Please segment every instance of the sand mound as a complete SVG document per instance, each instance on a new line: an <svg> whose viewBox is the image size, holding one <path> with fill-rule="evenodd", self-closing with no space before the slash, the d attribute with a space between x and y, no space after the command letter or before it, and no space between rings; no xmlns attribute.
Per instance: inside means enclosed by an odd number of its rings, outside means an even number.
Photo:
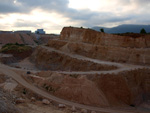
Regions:
<svg viewBox="0 0 150 113"><path fill-rule="evenodd" d="M75 78L69 77L65 77L65 78L62 85L61 85L60 89L57 90L55 94L58 96L68 100L74 101L79 103L88 105L103 106L107 106L109 105L107 100L102 91L97 88L95 84L91 81L87 80L85 77Z"/></svg>

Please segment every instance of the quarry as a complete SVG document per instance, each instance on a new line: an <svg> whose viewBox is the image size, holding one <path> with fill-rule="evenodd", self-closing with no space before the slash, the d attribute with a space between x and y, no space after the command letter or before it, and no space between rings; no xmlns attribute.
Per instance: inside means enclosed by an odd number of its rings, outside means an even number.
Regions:
<svg viewBox="0 0 150 113"><path fill-rule="evenodd" d="M149 34L142 35L140 34L127 34L125 35L109 34L103 32L99 32L88 28L64 27L59 35L40 35L39 39L35 34L17 33L8 34L10 33L0 34L0 77L0 113L149 113L150 111L150 38Z"/></svg>

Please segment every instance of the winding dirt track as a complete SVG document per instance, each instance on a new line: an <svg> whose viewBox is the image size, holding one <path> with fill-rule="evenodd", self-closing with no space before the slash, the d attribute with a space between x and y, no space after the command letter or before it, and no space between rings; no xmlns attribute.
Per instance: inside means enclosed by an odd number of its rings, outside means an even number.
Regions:
<svg viewBox="0 0 150 113"><path fill-rule="evenodd" d="M99 64L114 66L118 67L117 68L117 69L105 71L86 71L88 72L74 71L70 72L64 71L61 72L60 70L59 73L68 74L110 74L114 73L115 74L123 71L132 70L144 68L148 68L148 67L136 65L127 64L123 64L114 62L104 61L96 59L94 59L83 56L75 54L66 53L59 50L56 50L56 49L44 46L40 46L46 49L51 52L52 51L62 54L69 56L73 58L77 58L76 59L89 61Z"/></svg>
<svg viewBox="0 0 150 113"><path fill-rule="evenodd" d="M2 64L0 64L0 72L4 73L4 74L9 76L11 77L15 80L20 84L36 93L37 94L41 95L43 97L47 98L56 102L64 104L70 106L74 106L78 108L81 108L94 111L97 111L109 113L134 113L131 111L121 111L108 108L102 108L89 106L76 103L72 102L62 99L59 98L49 94L49 93L46 92L40 89L39 89L31 84L30 84L26 81L19 75L10 69L6 68L8 67Z"/></svg>
<svg viewBox="0 0 150 113"><path fill-rule="evenodd" d="M64 104L70 106L75 106L75 107L89 110L94 111L98 111L108 113L133 113L133 110L124 111L112 109L110 108L106 108L94 107L80 104L72 102L62 99L61 99L50 94L40 89L39 89L33 85L28 83L27 81L26 81L19 75L13 71L15 69L13 68L12 68L3 64L0 64L0 72L5 73L3 74L7 75L11 77L15 80L20 84L36 93L37 94L41 95L42 97L47 98L56 102ZM53 51L58 52L62 54L69 55L71 57L76 58L82 60L87 60L93 62L99 63L102 64L113 65L118 67L118 69L117 70L105 71L100 71L84 72L61 72L59 73L76 74L92 74L99 73L97 74L106 73L117 73L122 71L135 69L142 68L144 67L142 66L126 65L124 65L117 63L102 61L93 59L78 55L68 54L70 53L65 53L55 49L43 46L41 47L48 49L49 51Z"/></svg>

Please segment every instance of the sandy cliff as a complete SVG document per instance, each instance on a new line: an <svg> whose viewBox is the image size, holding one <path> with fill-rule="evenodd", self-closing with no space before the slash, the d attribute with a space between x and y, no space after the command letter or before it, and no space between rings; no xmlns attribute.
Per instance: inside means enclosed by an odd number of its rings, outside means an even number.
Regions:
<svg viewBox="0 0 150 113"><path fill-rule="evenodd" d="M84 60L80 60L69 56L62 53L60 53L53 51L49 50L39 46L40 47L37 47L35 51L33 53L30 59L31 59L32 63L33 61L39 69L48 70L53 70L70 71L91 71L91 70L93 71L100 70L98 71L103 70L109 70L116 69L116 67L114 66L103 65L88 61Z"/></svg>
<svg viewBox="0 0 150 113"><path fill-rule="evenodd" d="M149 76L150 70L146 69L140 69L138 70L133 70L121 72L117 74L110 74L90 75L64 75L49 71L36 73L36 76L30 78L31 81L35 83L39 86L41 86L49 92L61 98L72 101L88 105L103 106L138 106L144 102L148 102L149 99L150 101L150 74Z"/></svg>
<svg viewBox="0 0 150 113"><path fill-rule="evenodd" d="M120 104L136 105L134 106L141 104L142 102L150 100L150 76L149 74L150 70L146 69L142 69L138 70L134 70L123 72L120 73L116 75L117 74L109 74L101 75L96 77L95 80L98 86L104 93L106 97L112 106L113 105L122 105Z"/></svg>
<svg viewBox="0 0 150 113"><path fill-rule="evenodd" d="M91 44L107 46L124 47L129 47L133 48L134 47L139 48L143 47L145 48L150 47L150 35L139 35L139 37L137 37L123 36L108 34L99 32L89 29L78 28L68 27L64 27L61 33L61 39L63 40L67 40L77 42L82 42Z"/></svg>
<svg viewBox="0 0 150 113"><path fill-rule="evenodd" d="M48 42L48 46L53 47L60 50L67 52L71 52L74 53L93 58L104 60L119 62L127 63L140 64L144 65L147 64L149 65L150 63L150 49L149 47L150 35L138 35L141 37L136 37L123 36L108 34L98 32L93 30L87 29L76 28L68 27L69 28L64 28L61 33L61 38L58 40L51 40Z"/></svg>

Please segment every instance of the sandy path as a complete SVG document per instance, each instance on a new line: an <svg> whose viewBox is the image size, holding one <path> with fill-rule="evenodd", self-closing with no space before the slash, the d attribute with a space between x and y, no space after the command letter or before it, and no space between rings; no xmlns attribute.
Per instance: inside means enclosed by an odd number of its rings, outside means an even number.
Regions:
<svg viewBox="0 0 150 113"><path fill-rule="evenodd" d="M132 70L144 68L148 68L150 67L140 66L138 65L124 64L113 62L99 60L90 58L83 56L80 55L67 53L57 50L56 49L44 46L40 46L42 47L48 50L48 51L52 51L62 54L69 56L73 58L79 59L80 60L84 60L100 64L114 66L118 67L118 69L105 71L91 71L87 72L75 71L70 72L66 71L59 71L59 73L68 74L105 74L110 73L108 74L114 73L118 73L123 71Z"/></svg>
<svg viewBox="0 0 150 113"><path fill-rule="evenodd" d="M14 68L1 64L0 65L0 72L1 72L11 77L19 83L25 87L31 90L37 94L38 94L44 97L57 102L60 103L70 106L74 106L78 108L88 109L88 110L104 112L109 113L133 113L137 111L129 110L124 111L118 110L116 110L108 108L102 108L89 106L76 103L72 102L62 99L61 99L50 94L40 89L39 89L31 84L30 84L26 81L19 75L12 70L22 70L27 71L24 69L18 69ZM101 64L111 65L116 66L119 68L115 70L105 71L98 71L82 72L60 72L58 73L75 74L94 74L99 73L97 74L108 73L116 73L127 70L139 69L140 68L145 68L144 66L132 65L126 64L126 65L118 63L111 62L98 60L89 58L83 56L77 55L66 53L63 52L55 49L44 46L41 46L44 48L48 50L49 51L53 51L70 56L71 57L76 58L81 60L85 60ZM32 70L35 72L37 71Z"/></svg>
<svg viewBox="0 0 150 113"><path fill-rule="evenodd" d="M114 74L112 73L116 74L123 71L132 70L146 68L150 68L150 67L135 65L127 64L123 64L114 62L104 61L96 59L94 59L83 56L75 54L66 53L59 50L56 50L56 49L44 46L40 46L46 49L51 52L52 51L62 54L69 56L73 58L79 59L80 60L84 60L92 62L99 64L114 66L118 67L117 68L117 69L105 71L85 71L87 72L79 71L52 71L55 72L66 74ZM19 63L15 63L11 65L14 66L12 65L17 66L22 68L20 68L9 67L7 68L18 70L26 71L37 72L41 71L42 70L38 70L35 66L35 65L28 61L30 60L26 59L25 60Z"/></svg>

